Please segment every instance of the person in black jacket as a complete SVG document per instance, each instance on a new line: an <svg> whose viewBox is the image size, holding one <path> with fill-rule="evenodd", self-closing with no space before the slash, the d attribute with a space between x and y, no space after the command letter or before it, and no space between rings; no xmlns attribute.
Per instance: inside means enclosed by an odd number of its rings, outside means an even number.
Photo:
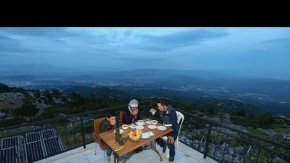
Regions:
<svg viewBox="0 0 290 163"><path fill-rule="evenodd" d="M156 142L159 146L163 147L163 154L166 150L166 145L168 146L170 158L169 156L169 162L173 162L174 161L175 151L175 146L174 142L176 141L178 135L179 127L178 123L177 122L177 115L175 110L171 105L167 104L168 103L161 99L157 101L157 103L158 111L153 108L150 109L150 111L155 117L159 117L158 116L162 119L164 124L172 124L172 127L173 131L169 133L168 133L166 143L162 138L158 138L157 137Z"/></svg>
<svg viewBox="0 0 290 163"><path fill-rule="evenodd" d="M100 128L100 132L102 133L113 129L116 128L116 114L114 112L110 111L107 113L107 117L102 120L99 127ZM106 158L107 162L110 162L111 160L112 149L108 147L107 148L106 152L107 156Z"/></svg>

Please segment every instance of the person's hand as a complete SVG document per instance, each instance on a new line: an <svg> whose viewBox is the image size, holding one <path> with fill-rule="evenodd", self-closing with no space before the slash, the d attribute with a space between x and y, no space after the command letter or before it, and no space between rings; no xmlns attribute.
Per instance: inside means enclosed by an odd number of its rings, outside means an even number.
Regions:
<svg viewBox="0 0 290 163"><path fill-rule="evenodd" d="M133 111L132 110L132 115L137 115L138 113L138 109Z"/></svg>
<svg viewBox="0 0 290 163"><path fill-rule="evenodd" d="M167 142L168 141L170 143L174 143L174 137L172 136L168 136Z"/></svg>
<svg viewBox="0 0 290 163"><path fill-rule="evenodd" d="M153 113L152 114L153 116L156 112L157 111L153 108L151 108L149 112Z"/></svg>

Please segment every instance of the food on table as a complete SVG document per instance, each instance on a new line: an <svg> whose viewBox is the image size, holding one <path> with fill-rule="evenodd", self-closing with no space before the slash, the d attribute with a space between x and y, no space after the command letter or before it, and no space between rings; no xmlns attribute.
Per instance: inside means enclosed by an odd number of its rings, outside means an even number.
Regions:
<svg viewBox="0 0 290 163"><path fill-rule="evenodd" d="M152 122L151 120L152 124L156 125L158 122L157 120L152 120Z"/></svg>
<svg viewBox="0 0 290 163"><path fill-rule="evenodd" d="M140 139L142 135L142 130L136 129L138 130L130 131L130 133L128 133L129 138L134 141L136 141L140 140Z"/></svg>
<svg viewBox="0 0 290 163"><path fill-rule="evenodd" d="M123 129L127 129L129 126L127 124L123 124L122 127Z"/></svg>

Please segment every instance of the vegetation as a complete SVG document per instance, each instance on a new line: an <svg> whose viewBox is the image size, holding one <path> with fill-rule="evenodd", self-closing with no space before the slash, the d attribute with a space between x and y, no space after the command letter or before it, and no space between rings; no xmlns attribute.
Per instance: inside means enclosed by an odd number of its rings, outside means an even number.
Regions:
<svg viewBox="0 0 290 163"><path fill-rule="evenodd" d="M17 88L11 88L4 85L0 85L0 90L13 91L17 90L24 95L23 104L20 108L13 110L3 110L2 112L6 114L0 121L0 126L4 127L52 118L59 118L45 125L53 126L57 126L59 134L67 149L73 148L76 145L81 145L82 140L80 134L83 130L85 133L85 138L88 143L93 138L92 134L93 128L91 119L102 114L94 115L88 115L83 128L80 125L79 119L75 119L66 117L68 115L80 113L116 106L127 104L133 98L137 98L138 101L149 100L153 100L150 98L129 96L122 96L117 92L112 93L113 91L109 89L100 89L97 91L84 94L78 91L74 91L63 93L56 89L40 91L41 90L24 90ZM195 119L187 114L185 114L185 119L196 123L183 123L182 132L184 132L189 139L194 140L205 141L207 133L207 125L204 119L216 121L227 124L228 120L234 124L245 127L249 133L263 137L269 138L273 138L280 141L282 134L290 134L289 125L290 121L286 118L280 118L268 113L258 114L254 112L249 112L246 108L250 107L255 108L251 105L247 104L241 104L235 100L215 99L209 99L203 100L198 98L188 101L181 98L174 98L175 100L168 99L170 104L178 110L192 114L203 119ZM241 140L246 140L252 144L260 144L255 139L251 139L240 133L236 134L235 138L223 133L218 133L213 129L210 142L215 144L217 148L230 148L241 147ZM252 162L261 162L261 160L268 160L269 152L262 149L260 153L254 148L247 157ZM140 109L141 114L150 118L154 118L147 112L150 107L156 108L155 103ZM271 137L263 130L271 128L276 132L276 135ZM37 109L36 104L42 103L47 105L48 107L44 109ZM287 151L282 147L274 150L281 152ZM259 156L259 160L255 159Z"/></svg>
<svg viewBox="0 0 290 163"><path fill-rule="evenodd" d="M30 119L30 121L32 121L32 117L38 112L38 110L35 104L33 104L31 100L27 98L24 98L23 100L23 104L21 108L15 110L14 112L14 116L17 117L23 118L24 117L29 117Z"/></svg>
<svg viewBox="0 0 290 163"><path fill-rule="evenodd" d="M61 93L58 89L46 90L42 91L38 90L26 90L19 88L9 87L6 85L0 83L0 91L9 92L18 91L24 94L23 104L20 108L10 111L14 117L5 116L7 117L0 122L6 126L10 126L8 124L14 125L28 122L60 117L61 115L68 115L91 111L114 106L122 105L128 103L128 101L132 99L132 96L124 96L120 95L120 92L105 88L100 88L91 93L74 91L70 92L66 92L66 94ZM180 99L178 100L173 100L169 99L171 105L180 110L197 115L199 117L218 118L222 122L226 119L226 115L230 115L230 119L232 123L246 127L250 133L264 136L268 135L257 128L275 128L275 131L282 133L289 133L288 129L283 129L283 125L288 124L289 126L289 120L276 118L270 113L257 114L248 112L245 108L249 107L254 108L253 105L237 102L239 101L220 99L216 98L203 100L198 98L188 101ZM36 103L43 103L48 105L47 109L42 109L40 115L35 116L40 110L36 108ZM194 123L196 129L203 128L203 122ZM148 99L144 97L134 97L140 101ZM144 115L151 116L145 112L146 109L140 109ZM58 104L54 99L62 101ZM18 121L11 122L14 118ZM228 109L233 106L236 109ZM186 117L186 119L190 119L192 117ZM28 93L32 91L32 95ZM9 114L9 111L4 111ZM156 108L155 105L151 106Z"/></svg>

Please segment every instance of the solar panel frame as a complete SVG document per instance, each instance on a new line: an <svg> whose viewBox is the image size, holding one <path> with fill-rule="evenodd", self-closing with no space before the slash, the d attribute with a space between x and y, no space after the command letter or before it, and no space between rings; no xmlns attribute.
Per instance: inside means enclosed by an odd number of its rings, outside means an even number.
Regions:
<svg viewBox="0 0 290 163"><path fill-rule="evenodd" d="M2 163L18 163L20 162L19 151L19 147L17 146L13 146L13 147L2 149L1 148L0 161Z"/></svg>
<svg viewBox="0 0 290 163"><path fill-rule="evenodd" d="M58 140L58 137L52 137L54 138L45 139L44 141L44 145L46 149L47 154L47 158L48 157L61 153L62 150Z"/></svg>
<svg viewBox="0 0 290 163"><path fill-rule="evenodd" d="M42 159L45 158L45 154L43 149L43 145L42 145L41 141L37 141L33 142L25 144L25 148L26 158L28 162L34 162Z"/></svg>
<svg viewBox="0 0 290 163"><path fill-rule="evenodd" d="M20 138L19 136L12 136L10 137L6 137L1 139L1 149L4 149L16 146L19 146Z"/></svg>

